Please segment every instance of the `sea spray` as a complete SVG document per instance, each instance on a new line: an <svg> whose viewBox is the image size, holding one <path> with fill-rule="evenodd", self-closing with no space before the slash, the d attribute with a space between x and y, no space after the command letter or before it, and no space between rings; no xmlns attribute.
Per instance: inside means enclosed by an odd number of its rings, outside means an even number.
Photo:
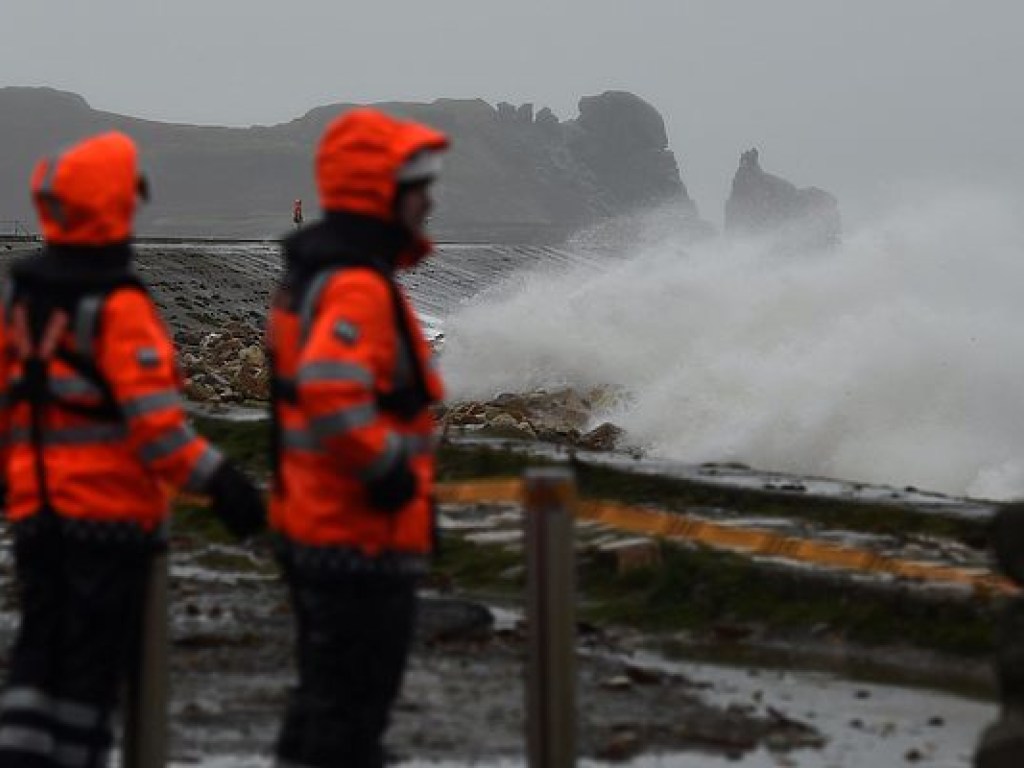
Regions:
<svg viewBox="0 0 1024 768"><path fill-rule="evenodd" d="M603 261L567 269L524 271L498 284L447 320L443 365L454 398L477 398L538 388L610 386L630 395L616 411L598 415L618 423L655 455L686 461L742 461L760 468L903 485L994 498L1024 495L1024 225L1009 203L981 195L946 195L848 234L845 244L830 253L783 254L770 243L713 239L696 245L661 236Z"/></svg>

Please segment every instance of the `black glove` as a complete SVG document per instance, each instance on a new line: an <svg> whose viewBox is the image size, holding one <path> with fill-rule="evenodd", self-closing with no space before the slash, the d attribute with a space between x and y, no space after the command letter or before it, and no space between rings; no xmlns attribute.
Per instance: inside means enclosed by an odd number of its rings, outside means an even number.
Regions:
<svg viewBox="0 0 1024 768"><path fill-rule="evenodd" d="M264 529L266 524L266 510L260 492L245 474L238 469L230 462L225 460L211 477L207 489L211 498L213 511L233 536L240 539L247 538Z"/></svg>
<svg viewBox="0 0 1024 768"><path fill-rule="evenodd" d="M367 483L367 491L371 505L382 511L392 513L397 511L413 498L417 489L417 480L410 467L407 459L403 456L386 474Z"/></svg>

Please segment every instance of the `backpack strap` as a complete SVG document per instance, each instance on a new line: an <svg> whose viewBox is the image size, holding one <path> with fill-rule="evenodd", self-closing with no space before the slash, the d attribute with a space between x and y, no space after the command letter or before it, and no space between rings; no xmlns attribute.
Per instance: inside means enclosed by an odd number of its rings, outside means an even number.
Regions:
<svg viewBox="0 0 1024 768"><path fill-rule="evenodd" d="M381 409L395 414L405 420L411 419L430 403L429 393L423 363L416 354L412 332L405 308L405 304L396 281L392 278L386 277L392 301L393 313L397 335L395 373L393 379L394 387L391 392L377 394L377 401Z"/></svg>
<svg viewBox="0 0 1024 768"><path fill-rule="evenodd" d="M11 389L10 398L12 403L23 401L28 403L30 411L30 441L33 449L34 465L42 513L45 517L53 512L45 464L43 426L43 411L52 398L49 376L49 365L62 336L66 333L69 323L68 315L64 310L51 308L43 326L33 327L26 303L16 303L12 309L12 329L15 351L23 361L23 375L20 384Z"/></svg>
<svg viewBox="0 0 1024 768"><path fill-rule="evenodd" d="M84 295L78 300L75 315L74 331L75 349L81 356L91 359L95 359L95 344L99 331L99 323L103 307L112 290L102 293Z"/></svg>
<svg viewBox="0 0 1024 768"><path fill-rule="evenodd" d="M96 339L100 331L100 320L105 303L114 290L123 285L137 285L137 281L128 280L101 292L83 295L50 307L44 325L33 335L31 304L34 298L31 293L15 297L10 312L16 353L25 361L25 376L10 390L11 403L33 402L40 406L48 406L100 421L121 422L123 417L112 387L96 361ZM60 360L99 393L100 402L95 404L78 403L68 399L68 392L60 390L49 373L53 360ZM74 341L73 347L60 342L70 337Z"/></svg>
<svg viewBox="0 0 1024 768"><path fill-rule="evenodd" d="M300 323L300 346L305 347L311 333L317 307L322 294L331 278L344 267L333 267L316 272L309 281L303 281L299 286L296 309Z"/></svg>

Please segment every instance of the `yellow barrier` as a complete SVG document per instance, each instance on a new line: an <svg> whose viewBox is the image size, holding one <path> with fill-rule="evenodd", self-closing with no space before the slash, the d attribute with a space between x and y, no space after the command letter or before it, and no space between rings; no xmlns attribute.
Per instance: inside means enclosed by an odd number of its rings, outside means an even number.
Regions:
<svg viewBox="0 0 1024 768"><path fill-rule="evenodd" d="M892 558L862 548L781 535L765 531L721 524L687 515L603 501L581 501L577 506L578 517L627 532L703 544L711 547L853 571L890 575L901 578L928 582L965 585L981 593L1016 593L1020 589L1009 580L991 572ZM522 501L522 482L516 479L499 479L438 485L436 496L440 503L517 503Z"/></svg>
<svg viewBox="0 0 1024 768"><path fill-rule="evenodd" d="M457 484L439 484L435 490L435 496L438 502L444 504L501 503L521 503L523 496L522 482L517 479L500 479Z"/></svg>

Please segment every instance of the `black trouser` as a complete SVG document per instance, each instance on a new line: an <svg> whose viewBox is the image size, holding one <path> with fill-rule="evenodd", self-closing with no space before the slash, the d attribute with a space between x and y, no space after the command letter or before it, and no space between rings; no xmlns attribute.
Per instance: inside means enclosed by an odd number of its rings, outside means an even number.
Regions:
<svg viewBox="0 0 1024 768"><path fill-rule="evenodd" d="M278 744L279 766L310 768L376 768L384 764L382 739L388 723L390 709L400 689L415 621L415 576L384 574L335 574L325 578L302 576L287 568L297 627L298 687L293 691Z"/></svg>
<svg viewBox="0 0 1024 768"><path fill-rule="evenodd" d="M46 531L16 532L15 555L20 586L21 624L11 655L9 677L0 704L0 766L7 768L102 768L112 743L111 717L125 665L134 652L151 548L136 542L82 540L60 533L56 524Z"/></svg>

